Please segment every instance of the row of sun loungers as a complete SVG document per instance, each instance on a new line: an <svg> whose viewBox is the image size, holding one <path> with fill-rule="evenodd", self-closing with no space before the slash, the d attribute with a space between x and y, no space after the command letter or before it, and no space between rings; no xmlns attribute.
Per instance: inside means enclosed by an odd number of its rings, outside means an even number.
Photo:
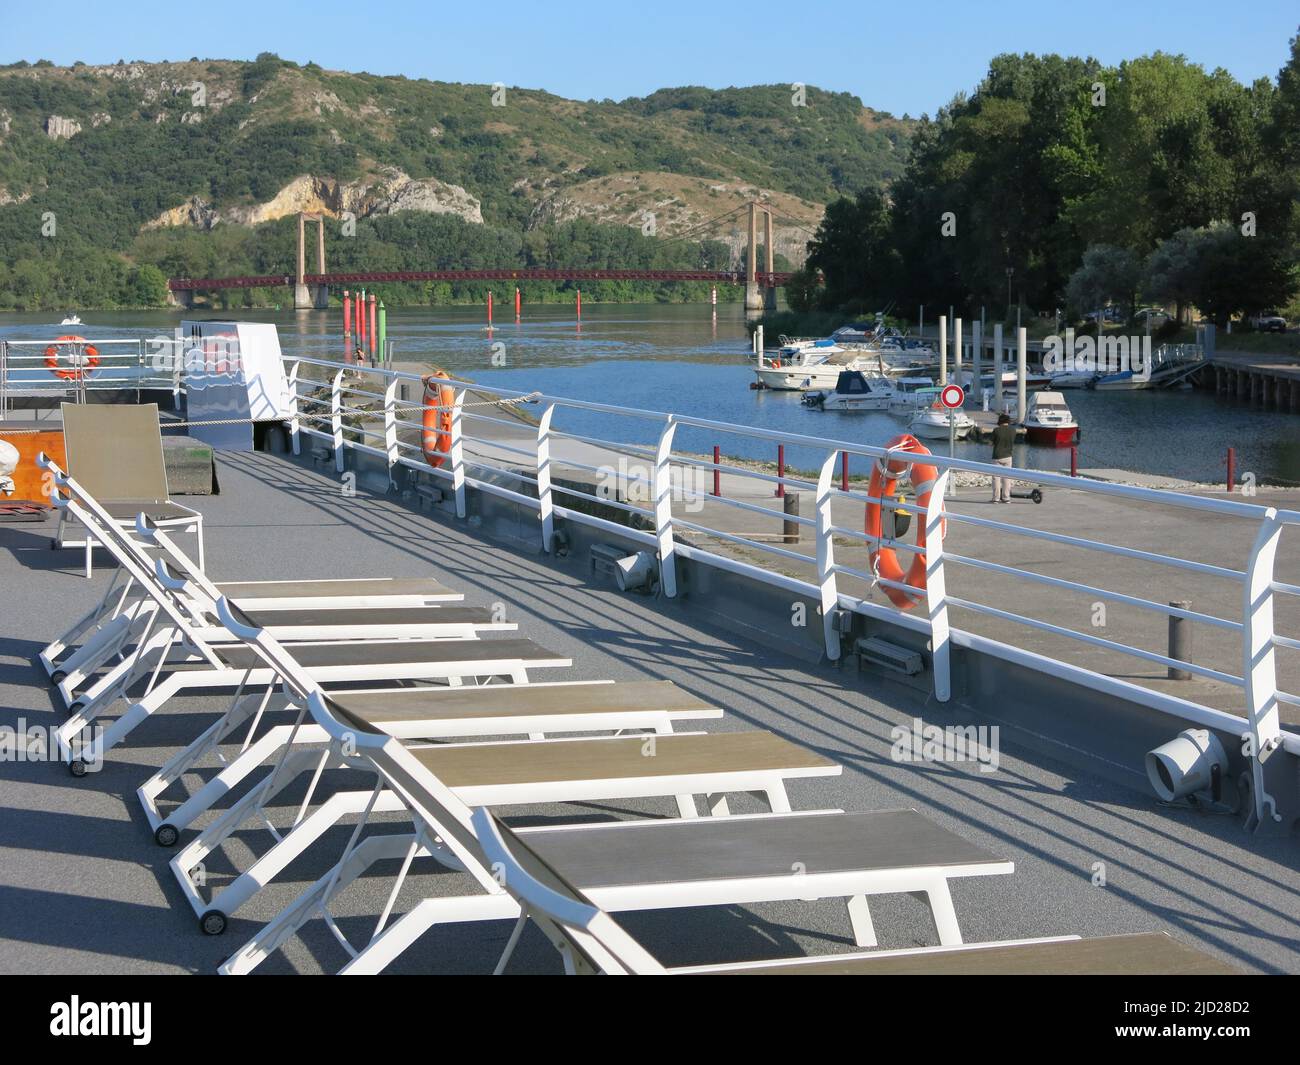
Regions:
<svg viewBox="0 0 1300 1065"><path fill-rule="evenodd" d="M227 703L217 720L139 786L138 797L159 845L177 848L170 862L182 895L206 934L221 934L231 916L310 848L320 854L330 829L347 824L348 843L326 873L223 963L222 973L249 973L312 921L324 919L347 951L346 973L380 972L436 924L510 920L516 923L497 968L504 971L526 921L534 921L557 948L567 971L616 973L1097 972L1211 973L1227 967L1163 935L964 944L949 885L957 878L1012 874L1014 865L913 810L791 810L789 782L840 774L839 764L766 731L681 732L724 713L668 682L568 682L549 679L571 664L435 581L214 582L147 513L122 523L73 477L43 459L60 490L55 503L113 557L119 571L102 600L39 656L70 712L59 732L60 753L72 772L94 787L86 770L180 696L218 692ZM938 942L930 947L666 970L617 924L617 912L841 898L858 948L876 947L870 898L907 892L927 901ZM521 804L600 802L654 797L674 800L679 817L510 828L500 816ZM399 868L367 940L349 942L330 918L330 905L358 878L395 859ZM275 822L269 847L218 889L207 890L195 872L241 830ZM475 888L467 894L422 898L398 914L395 903L413 868L432 863L468 872ZM745 792L763 796L768 813L732 815L727 798ZM296 795L287 828L279 802L291 787ZM191 794L183 786L200 769L209 775ZM371 831L395 813L401 830Z"/></svg>

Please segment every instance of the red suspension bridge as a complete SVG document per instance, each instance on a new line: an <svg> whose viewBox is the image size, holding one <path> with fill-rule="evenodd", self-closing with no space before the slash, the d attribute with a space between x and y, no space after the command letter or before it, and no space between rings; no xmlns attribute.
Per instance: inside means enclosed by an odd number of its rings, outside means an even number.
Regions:
<svg viewBox="0 0 1300 1065"><path fill-rule="evenodd" d="M720 218L748 209L748 243L745 270L650 269L523 268L374 272L327 272L325 266L325 220L323 215L300 213L298 219L297 271L293 274L285 274L215 278L171 278L167 288L188 306L196 292L236 289L292 287L295 309L328 308L331 285L440 281L623 281L706 282L714 284L746 285L746 308L759 310L775 304L775 288L786 284L791 274L773 270L773 215L763 204L752 202ZM317 224L316 273L306 273L306 223L311 220ZM766 270L759 270L757 230L759 212L764 216ZM692 233L721 219L711 219L671 242L690 238Z"/></svg>
<svg viewBox="0 0 1300 1065"><path fill-rule="evenodd" d="M169 290L176 292L287 286L300 282L309 286L346 284L439 281L499 281L520 280L591 281L624 280L676 281L694 281L734 284L746 283L745 271L669 270L623 270L568 268L514 268L510 269L470 269L423 271L330 273L301 275L300 281L292 274L203 279L175 278L168 281ZM791 275L786 272L755 272L755 281L761 287L783 286Z"/></svg>

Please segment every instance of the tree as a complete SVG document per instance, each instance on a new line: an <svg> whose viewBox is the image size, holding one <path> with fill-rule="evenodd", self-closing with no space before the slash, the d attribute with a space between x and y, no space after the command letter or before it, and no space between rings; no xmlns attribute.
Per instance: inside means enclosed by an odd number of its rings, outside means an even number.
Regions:
<svg viewBox="0 0 1300 1065"><path fill-rule="evenodd" d="M1085 251L1081 265L1070 277L1066 287L1067 305L1078 313L1100 309L1112 301L1121 302L1127 307L1130 318L1135 311L1136 294L1141 274L1141 265L1137 257L1127 249L1105 244L1093 244Z"/></svg>
<svg viewBox="0 0 1300 1065"><path fill-rule="evenodd" d="M149 263L139 267L134 276L132 301L143 306L162 306L166 304L168 296L167 282L161 270Z"/></svg>
<svg viewBox="0 0 1300 1065"><path fill-rule="evenodd" d="M1273 246L1253 237L1244 236L1238 228L1225 222L1205 227L1180 230L1153 251L1147 262L1146 290L1156 297L1177 302L1179 321L1184 319L1186 310L1193 304L1222 327L1237 312L1259 310L1284 302L1290 291L1292 280Z"/></svg>
<svg viewBox="0 0 1300 1065"><path fill-rule="evenodd" d="M878 304L893 292L898 257L890 239L890 221L885 199L878 190L864 189L854 200L840 199L829 205L814 238L809 244L809 254L805 269L811 271L820 270L825 279L826 287L821 303L827 307L838 307L848 304L858 305L859 309Z"/></svg>

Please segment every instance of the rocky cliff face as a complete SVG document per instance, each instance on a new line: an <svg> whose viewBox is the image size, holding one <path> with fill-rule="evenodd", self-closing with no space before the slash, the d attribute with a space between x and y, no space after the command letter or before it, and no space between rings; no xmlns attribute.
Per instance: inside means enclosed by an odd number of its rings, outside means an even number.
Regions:
<svg viewBox="0 0 1300 1065"><path fill-rule="evenodd" d="M308 175L298 177L285 186L268 202L249 206L238 206L220 210L198 196L192 196L179 206L163 212L144 226L145 230L181 226L209 229L222 222L253 226L303 212L318 213L337 218L349 212L357 218L408 211L455 215L470 223L483 224L480 202L463 188L434 178L414 179L398 168L384 168L374 177L349 183Z"/></svg>
<svg viewBox="0 0 1300 1065"><path fill-rule="evenodd" d="M711 219L727 216L718 224L707 228L707 238L725 243L737 261L747 246L747 204L754 199L773 212L773 250L800 266L806 256L806 242L821 220L825 208L793 196L744 182L726 182L662 172L635 172L607 176L552 191L545 189L528 222L532 228L584 218L597 222L629 225L663 237L673 237L701 227ZM762 215L757 223L759 242L765 238Z"/></svg>
<svg viewBox="0 0 1300 1065"><path fill-rule="evenodd" d="M81 131L82 127L79 121L56 115L51 115L45 121L44 128L47 136L53 139L69 139Z"/></svg>

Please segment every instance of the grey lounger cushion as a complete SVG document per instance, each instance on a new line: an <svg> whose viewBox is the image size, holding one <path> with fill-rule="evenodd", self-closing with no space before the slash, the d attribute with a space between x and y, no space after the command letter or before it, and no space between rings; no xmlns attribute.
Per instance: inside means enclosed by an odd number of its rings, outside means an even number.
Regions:
<svg viewBox="0 0 1300 1065"><path fill-rule="evenodd" d="M592 740L567 740L537 743L487 744L413 749L412 755L449 787L458 788L491 785L518 785L577 780L610 780L686 774L702 774L761 770L790 771L802 769L832 773L837 767L835 762L766 731L654 737L654 757L645 755L646 736Z"/></svg>
<svg viewBox="0 0 1300 1065"><path fill-rule="evenodd" d="M900 868L1001 864L1005 861L937 825L912 809L887 811L793 815L759 818L719 818L621 823L580 829L517 831L517 835L534 854L579 890L646 884L720 880L728 878L789 877L796 862L808 875Z"/></svg>
<svg viewBox="0 0 1300 1065"><path fill-rule="evenodd" d="M358 580L263 581L259 582L225 582L217 585L224 595L237 602L242 599L253 600L275 598L310 598L404 596L453 597L460 599L459 595L438 581L430 578L398 579L377 578Z"/></svg>
<svg viewBox="0 0 1300 1065"><path fill-rule="evenodd" d="M557 714L609 713L643 711L682 712L694 717L719 717L723 712L666 681L533 687L490 687L450 689L405 689L375 693L331 693L330 700L336 710L352 719L375 724L426 719L434 715L441 719L461 719L538 716Z"/></svg>

